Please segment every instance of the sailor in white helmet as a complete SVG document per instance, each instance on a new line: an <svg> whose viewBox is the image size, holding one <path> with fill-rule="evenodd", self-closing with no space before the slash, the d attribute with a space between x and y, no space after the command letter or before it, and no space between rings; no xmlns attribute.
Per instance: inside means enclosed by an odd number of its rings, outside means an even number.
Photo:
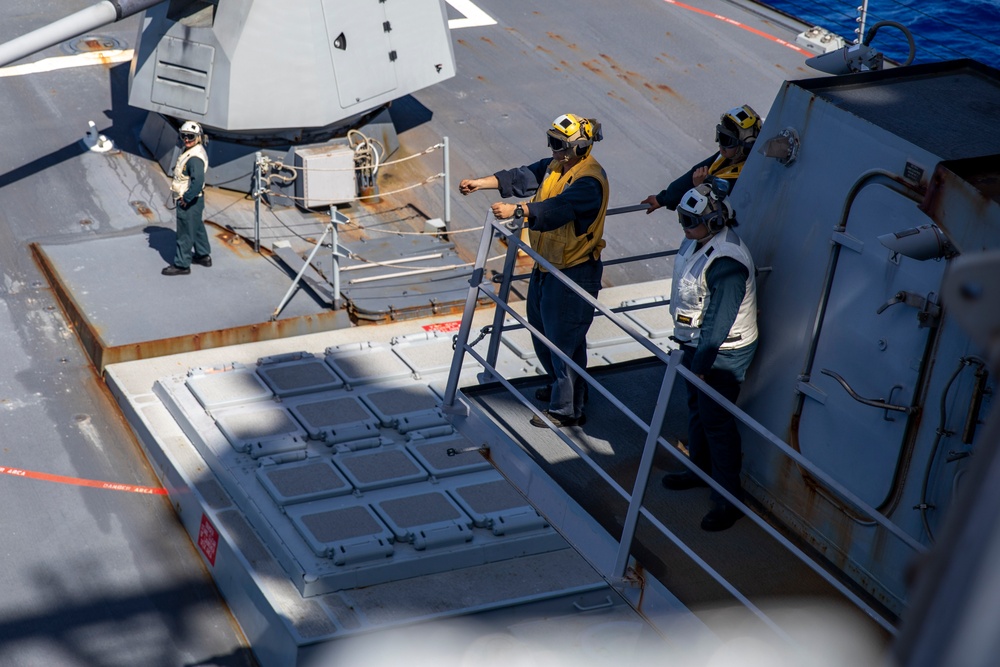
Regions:
<svg viewBox="0 0 1000 667"><path fill-rule="evenodd" d="M735 402L757 346L758 333L756 316L757 306L754 263L746 245L732 228L738 223L727 199L728 183L719 179L712 179L686 192L676 209L685 238L675 259L670 305L674 326L673 339L681 345L682 364L731 402ZM740 500L741 441L735 418L706 394L688 385L689 420L687 445L691 462L736 498ZM712 492L713 507L702 520L701 528L708 531L726 530L742 516L740 510L717 492ZM691 471L666 474L662 482L667 489L680 490L707 485Z"/></svg>
<svg viewBox="0 0 1000 667"><path fill-rule="evenodd" d="M204 135L202 127L197 122L187 121L180 127L180 137L183 148L174 167L171 188L176 206L177 240L174 262L162 270L162 274L169 276L190 274L190 266L192 262L208 268L212 265L210 244L203 219L205 179L208 167L208 157L204 145Z"/></svg>

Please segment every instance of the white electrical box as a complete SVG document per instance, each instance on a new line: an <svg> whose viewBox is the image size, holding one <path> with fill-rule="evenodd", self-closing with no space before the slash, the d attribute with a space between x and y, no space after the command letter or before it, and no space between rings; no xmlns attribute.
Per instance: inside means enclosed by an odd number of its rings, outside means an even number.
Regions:
<svg viewBox="0 0 1000 667"><path fill-rule="evenodd" d="M307 208L321 208L352 201L356 195L356 184L354 168L354 153L350 146L343 144L328 145L297 148L294 153L294 164L299 171L295 186L295 194L300 206Z"/></svg>
<svg viewBox="0 0 1000 667"><path fill-rule="evenodd" d="M796 44L812 51L818 54L824 54L844 47L847 43L845 39L819 26L815 26L797 35L795 40Z"/></svg>

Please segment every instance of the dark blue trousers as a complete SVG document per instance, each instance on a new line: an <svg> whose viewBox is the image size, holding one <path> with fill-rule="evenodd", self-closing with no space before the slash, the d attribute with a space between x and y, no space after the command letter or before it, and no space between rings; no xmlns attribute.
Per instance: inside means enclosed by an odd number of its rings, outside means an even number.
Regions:
<svg viewBox="0 0 1000 667"><path fill-rule="evenodd" d="M587 367L586 335L594 317L594 309L548 272L544 272L535 267L530 278L526 308L527 321L583 369ZM544 344L533 336L532 341L535 352L551 383L552 389L549 412L579 418L583 411L586 382ZM589 294L596 298L601 288L603 265L599 260L592 260L564 270L564 274Z"/></svg>
<svg viewBox="0 0 1000 667"><path fill-rule="evenodd" d="M741 437L734 417L706 394L696 389L689 382L688 389L689 422L688 427L688 448L691 461L736 498L741 500L742 494L740 476L742 461ZM739 395L742 381L756 349L755 342L750 345L736 350L721 351L714 365L705 376L705 382L734 404ZM690 370L695 348L685 344L681 363ZM712 490L712 501L717 504L729 504L722 495Z"/></svg>

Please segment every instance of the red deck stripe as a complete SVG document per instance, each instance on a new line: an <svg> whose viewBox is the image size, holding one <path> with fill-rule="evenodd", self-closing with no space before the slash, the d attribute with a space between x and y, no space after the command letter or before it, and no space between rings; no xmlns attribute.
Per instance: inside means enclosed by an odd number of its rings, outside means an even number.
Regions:
<svg viewBox="0 0 1000 667"><path fill-rule="evenodd" d="M778 44L789 48L806 55L813 55L810 51L769 34L751 27L719 14L698 8L673 0L664 0L664 2L707 16L717 19L748 31Z"/></svg>
<svg viewBox="0 0 1000 667"><path fill-rule="evenodd" d="M167 495L167 490L160 487L149 487L77 478L32 471L4 466L0 466L0 473L13 476L65 484L90 487L150 495Z"/></svg>

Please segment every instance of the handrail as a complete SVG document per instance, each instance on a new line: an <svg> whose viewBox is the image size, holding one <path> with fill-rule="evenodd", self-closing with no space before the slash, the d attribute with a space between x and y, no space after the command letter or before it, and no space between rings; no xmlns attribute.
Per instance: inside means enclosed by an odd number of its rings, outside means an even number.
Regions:
<svg viewBox="0 0 1000 667"><path fill-rule="evenodd" d="M625 416L648 435L631 495L623 489L567 435L557 428L553 432L616 493L630 503L613 571L605 574L609 579L619 579L624 576L639 514L646 517L665 537L673 542L701 568L769 626L774 627L773 622L686 546L642 505L656 447L662 447L695 475L743 511L745 515L891 634L895 634L895 627L836 578L711 478L659 435L671 389L678 373L748 427L811 473L844 499L916 551L921 552L926 548L884 516L830 477L782 440L679 364L679 354L666 352L651 342L609 308L596 300L520 239L520 228L511 229L499 221L489 221L485 226L456 343L454 356L443 402L446 409L454 410L459 376L467 352L494 378L535 415L541 417L541 412L514 388L496 369L496 357L504 314L512 317L519 324L510 328L525 328L579 375ZM607 317L667 367L651 423L644 422L593 377L554 345L506 303L518 250L525 253L600 314ZM490 351L484 359L469 343L473 314L481 294L493 301L497 308L490 334ZM507 254L501 287L494 292L491 281L484 280L486 258L495 233L501 235L507 243ZM612 208L607 214L640 210L646 207L625 207L624 211Z"/></svg>

